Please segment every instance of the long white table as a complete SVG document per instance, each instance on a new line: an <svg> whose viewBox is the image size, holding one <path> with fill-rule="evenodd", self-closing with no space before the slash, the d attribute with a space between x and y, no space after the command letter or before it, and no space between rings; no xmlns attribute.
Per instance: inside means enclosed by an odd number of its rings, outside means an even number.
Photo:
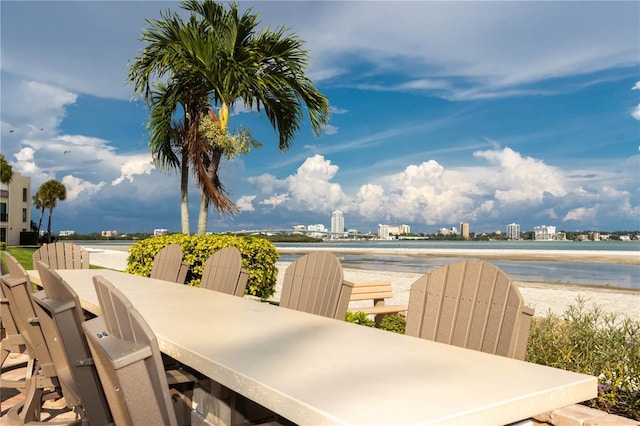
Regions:
<svg viewBox="0 0 640 426"><path fill-rule="evenodd" d="M233 390L298 424L406 425L421 424L506 424L525 419L537 414L593 398L597 395L597 378L442 344L321 317L216 292L107 270L57 270L79 295L83 308L98 315L100 311L92 280L93 275L101 275L118 287L141 313L156 333L161 351ZM33 281L38 282L37 272L30 271Z"/></svg>

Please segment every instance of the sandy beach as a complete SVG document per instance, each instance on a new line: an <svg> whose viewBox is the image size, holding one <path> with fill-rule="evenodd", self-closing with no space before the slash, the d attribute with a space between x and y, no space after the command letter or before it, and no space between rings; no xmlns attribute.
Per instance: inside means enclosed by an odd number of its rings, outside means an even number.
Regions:
<svg viewBox="0 0 640 426"><path fill-rule="evenodd" d="M537 317L551 312L557 315L562 314L569 305L575 304L578 298L582 298L588 307L598 305L603 311L628 316L640 321L640 290L558 283L519 281L515 281L527 305L535 309ZM498 253L472 251L448 250L435 253L431 250L428 255L440 256L483 258L488 261L499 258L504 259L537 260L541 258L558 260L558 256L562 255L562 260L573 261L575 257L583 261L591 256L593 262L640 264L640 259L636 253L617 253L612 254L594 253L533 253L529 255L523 252L502 250ZM346 280L354 281L387 280L392 283L394 297L387 302L390 304L407 304L411 284L421 275L416 273L399 272L378 270L364 270L344 268L344 276ZM125 270L128 254L127 247L109 246L85 247L91 254L91 264L112 269ZM271 298L278 301L282 284L284 271L289 264L288 262L276 262L279 271L276 287L276 294ZM367 302L352 302L349 308L356 308ZM412 255L427 255L413 250Z"/></svg>

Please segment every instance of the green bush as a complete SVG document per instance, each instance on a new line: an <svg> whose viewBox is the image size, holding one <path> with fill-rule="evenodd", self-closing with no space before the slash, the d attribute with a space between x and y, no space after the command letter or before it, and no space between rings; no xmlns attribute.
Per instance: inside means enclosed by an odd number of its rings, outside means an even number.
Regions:
<svg viewBox="0 0 640 426"><path fill-rule="evenodd" d="M363 312L355 312L348 311L345 320L348 322L358 324L369 327L375 327L375 321L369 318L368 315Z"/></svg>
<svg viewBox="0 0 640 426"><path fill-rule="evenodd" d="M578 299L577 303L569 307L560 317L549 313L547 317L534 318L531 329L526 358L528 361L571 371L598 376L598 398L585 402L584 404L609 413L633 419L640 420L640 320L604 313L598 306L586 310L584 300Z"/></svg>
<svg viewBox="0 0 640 426"><path fill-rule="evenodd" d="M6 242L0 242L0 250L3 251L7 249L7 245Z"/></svg>
<svg viewBox="0 0 640 426"><path fill-rule="evenodd" d="M398 314L386 315L382 320L378 328L382 330L393 332L400 334L404 334L405 331L406 321L404 317ZM363 312L358 311L354 312L348 311L344 320L347 322L363 325L369 327L376 327L375 321L369 318L369 315Z"/></svg>
<svg viewBox="0 0 640 426"><path fill-rule="evenodd" d="M394 314L392 315L387 315L381 320L380 325L380 329L400 334L404 334L406 325L406 319L402 316L398 314Z"/></svg>
<svg viewBox="0 0 640 426"><path fill-rule="evenodd" d="M242 255L242 266L250 272L247 287L247 293L264 299L268 298L274 294L277 275L278 271L275 264L279 257L276 247L270 242L260 237L240 237L229 235L198 235L170 234L172 235L157 236L134 243L129 250L126 272L149 277L152 269L154 256L163 248L170 244L179 244L183 251L183 261L191 265L191 272L188 284L194 286L199 286L205 262L213 253L222 248L231 246L238 248Z"/></svg>

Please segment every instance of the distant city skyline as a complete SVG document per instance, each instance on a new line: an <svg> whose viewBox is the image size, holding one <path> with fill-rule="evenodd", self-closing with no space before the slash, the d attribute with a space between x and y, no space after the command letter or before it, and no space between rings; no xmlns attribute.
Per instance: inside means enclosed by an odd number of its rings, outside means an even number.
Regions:
<svg viewBox="0 0 640 426"><path fill-rule="evenodd" d="M315 138L305 120L289 151L279 153L276 135L265 116L235 104L229 122L230 128L247 127L263 147L222 164L220 178L240 213L232 217L210 212L208 232L276 228L325 222L334 210L343 211L346 227L376 233L378 224L409 225L414 232L429 232L467 222L474 233L494 232L517 220L524 231L545 223L568 231L640 229L640 2L242 2L239 9L254 8L264 26L287 26L304 41L310 55L308 75L329 100L331 117L323 136ZM132 87L126 84L128 64L144 47L139 39L148 19L158 18L164 9L181 13L178 2L37 2L1 1L1 149L14 170L32 179L32 193L46 180L54 178L67 187L67 198L55 207L53 230L147 232L164 227L174 233L180 230L179 174L165 172L151 160L145 126L149 111L131 99ZM199 189L190 185L191 232L195 232L200 201ZM31 206L32 219L40 214Z"/></svg>

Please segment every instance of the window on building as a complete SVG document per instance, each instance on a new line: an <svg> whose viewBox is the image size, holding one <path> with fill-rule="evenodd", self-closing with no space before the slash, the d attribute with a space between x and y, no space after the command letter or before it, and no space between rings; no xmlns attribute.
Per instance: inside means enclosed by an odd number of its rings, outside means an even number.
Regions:
<svg viewBox="0 0 640 426"><path fill-rule="evenodd" d="M4 222L8 222L7 205L6 203L0 203L0 221Z"/></svg>
<svg viewBox="0 0 640 426"><path fill-rule="evenodd" d="M22 190L22 194L23 202L28 202L28 199L27 188L23 188Z"/></svg>
<svg viewBox="0 0 640 426"><path fill-rule="evenodd" d="M27 210L28 209L24 208L22 210L22 222L27 222Z"/></svg>
<svg viewBox="0 0 640 426"><path fill-rule="evenodd" d="M8 198L9 196L9 192L10 191L2 189L4 190L0 190L0 197L3 198Z"/></svg>

